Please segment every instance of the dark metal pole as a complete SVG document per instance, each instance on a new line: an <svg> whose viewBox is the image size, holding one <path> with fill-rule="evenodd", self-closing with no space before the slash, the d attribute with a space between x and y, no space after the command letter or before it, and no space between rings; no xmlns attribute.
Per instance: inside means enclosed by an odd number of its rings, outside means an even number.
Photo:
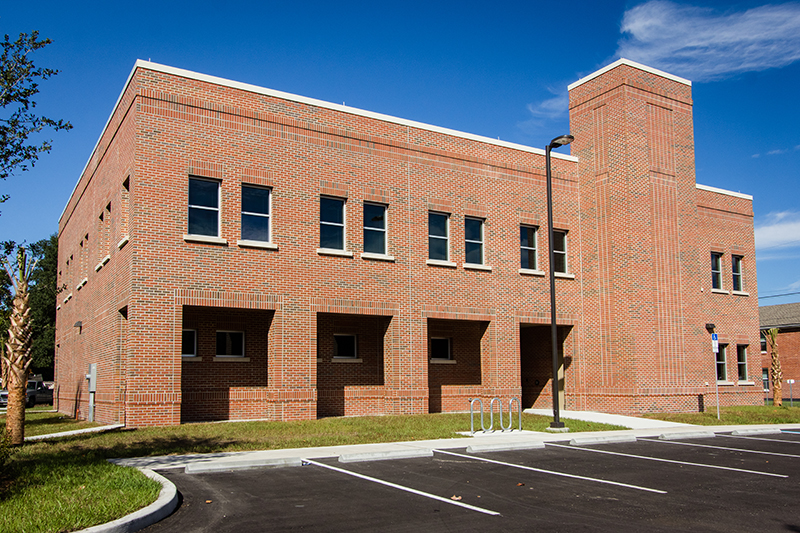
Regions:
<svg viewBox="0 0 800 533"><path fill-rule="evenodd" d="M551 312L551 334L552 356L552 382L553 412L554 420L549 427L553 428L564 428L565 424L560 421L560 411L558 390L559 386L558 371L558 355L555 286L554 251L553 206L551 164L551 153L552 143L546 147L546 173L547 195L548 219L549 249L550 302Z"/></svg>

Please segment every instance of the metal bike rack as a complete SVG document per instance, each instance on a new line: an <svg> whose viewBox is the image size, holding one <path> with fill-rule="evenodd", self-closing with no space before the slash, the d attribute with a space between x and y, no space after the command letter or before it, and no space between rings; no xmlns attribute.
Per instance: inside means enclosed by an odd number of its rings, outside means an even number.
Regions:
<svg viewBox="0 0 800 533"><path fill-rule="evenodd" d="M503 412L503 402L499 397L495 397L490 400L489 406L490 414L490 425L488 429L484 425L484 405L481 398L469 398L470 406L470 430L471 434L475 435L474 422L474 408L476 401L480 406L480 414L481 430L485 433L495 431L493 426L494 424L493 416L495 403L499 404L500 428L501 431L513 431L513 405L515 401L518 409L518 430L521 431L521 402L518 397L509 398L508 405L509 418L507 427L504 423Z"/></svg>

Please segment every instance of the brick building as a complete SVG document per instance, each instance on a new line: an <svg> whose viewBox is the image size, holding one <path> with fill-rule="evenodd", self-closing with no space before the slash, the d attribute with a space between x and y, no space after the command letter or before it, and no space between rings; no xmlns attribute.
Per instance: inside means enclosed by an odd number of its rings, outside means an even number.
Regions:
<svg viewBox="0 0 800 533"><path fill-rule="evenodd" d="M762 333L761 348L762 373L763 387L769 398L772 398L771 378L769 371L771 364L771 355L768 350L763 332L772 328L778 328L777 343L783 378L782 394L785 399L790 399L790 390L796 397L800 397L800 303L791 303L759 307L760 329ZM793 378L796 382L790 387L786 381Z"/></svg>
<svg viewBox="0 0 800 533"><path fill-rule="evenodd" d="M136 64L60 219L58 283L68 286L58 303L56 376L60 411L86 416L89 397L85 376L89 363L97 364L96 420L137 426L224 419L311 419L321 416L464 411L470 397L521 397L524 406L551 407L545 151L141 61ZM572 155L553 154L561 402L565 408L611 412L690 411L712 404L716 372L724 404L761 402L760 367L746 359L758 350L758 317L751 196L695 184L691 87L688 81L623 59L569 86ZM716 364L705 325L713 321L724 349Z"/></svg>

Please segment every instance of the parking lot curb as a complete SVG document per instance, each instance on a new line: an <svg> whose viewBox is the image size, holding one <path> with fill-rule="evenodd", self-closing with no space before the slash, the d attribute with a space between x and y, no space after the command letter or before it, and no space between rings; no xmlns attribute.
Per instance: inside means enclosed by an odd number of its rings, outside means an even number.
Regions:
<svg viewBox="0 0 800 533"><path fill-rule="evenodd" d="M171 481L149 469L140 469L146 476L159 482L163 486L156 501L144 508L114 521L85 529L76 533L134 533L167 517L174 511L178 504L178 496L176 487Z"/></svg>
<svg viewBox="0 0 800 533"><path fill-rule="evenodd" d="M113 424L111 425L101 426L69 431L35 436L25 437L26 442L38 441L71 436L109 431L124 428L125 424Z"/></svg>
<svg viewBox="0 0 800 533"><path fill-rule="evenodd" d="M737 436L760 435L774 435L782 433L781 429L769 428L757 428L753 429L738 429L731 432L732 435Z"/></svg>
<svg viewBox="0 0 800 533"><path fill-rule="evenodd" d="M491 452L500 451L510 451L532 449L544 449L546 444L542 441L528 441L530 442L507 443L497 443L473 445L468 446L466 450L469 453Z"/></svg>
<svg viewBox="0 0 800 533"><path fill-rule="evenodd" d="M338 461L343 463L367 461L414 458L423 457L433 457L433 451L429 449L411 449L407 450L397 450L357 453L340 454Z"/></svg>
<svg viewBox="0 0 800 533"><path fill-rule="evenodd" d="M683 431L685 432L680 432L662 433L658 438L661 440L672 440L687 439L710 438L716 437L716 434L712 431Z"/></svg>
<svg viewBox="0 0 800 533"><path fill-rule="evenodd" d="M579 446L595 444L623 443L636 442L636 435L605 435L603 436L594 436L578 437L574 438L570 441L570 445L575 446Z"/></svg>
<svg viewBox="0 0 800 533"><path fill-rule="evenodd" d="M192 463L185 466L185 473L192 474L231 471L238 470L244 470L258 468L273 468L297 466L301 466L301 459L298 457L294 458L283 458L251 460L206 462Z"/></svg>

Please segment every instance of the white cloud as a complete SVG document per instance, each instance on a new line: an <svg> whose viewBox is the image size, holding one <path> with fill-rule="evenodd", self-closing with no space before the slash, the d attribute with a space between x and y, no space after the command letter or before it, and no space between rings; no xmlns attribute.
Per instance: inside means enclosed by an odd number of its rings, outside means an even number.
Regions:
<svg viewBox="0 0 800 533"><path fill-rule="evenodd" d="M775 150L774 150L767 152L767 155L778 155L783 154L787 152L787 150L781 149L777 149Z"/></svg>
<svg viewBox="0 0 800 533"><path fill-rule="evenodd" d="M746 72L759 71L786 66L800 59L800 3L788 3L762 6L744 11L728 11L721 13L711 9L679 4L662 0L652 0L625 11L620 29L624 35L618 44L617 57L624 57L697 81L710 81Z"/></svg>
<svg viewBox="0 0 800 533"><path fill-rule="evenodd" d="M799 280L792 283L788 286L788 289L792 290L796 290L800 289L800 280Z"/></svg>
<svg viewBox="0 0 800 533"><path fill-rule="evenodd" d="M538 132L542 127L549 126L554 121L566 119L568 112L569 103L568 94L565 88L559 91L550 88L548 90L553 96L537 103L531 103L526 106L530 114L530 118L518 124L521 129L528 133Z"/></svg>
<svg viewBox="0 0 800 533"><path fill-rule="evenodd" d="M800 247L800 212L792 211L785 211L783 212L774 212L767 215L764 222L757 225L755 229L755 234L756 248L758 252L780 248Z"/></svg>

